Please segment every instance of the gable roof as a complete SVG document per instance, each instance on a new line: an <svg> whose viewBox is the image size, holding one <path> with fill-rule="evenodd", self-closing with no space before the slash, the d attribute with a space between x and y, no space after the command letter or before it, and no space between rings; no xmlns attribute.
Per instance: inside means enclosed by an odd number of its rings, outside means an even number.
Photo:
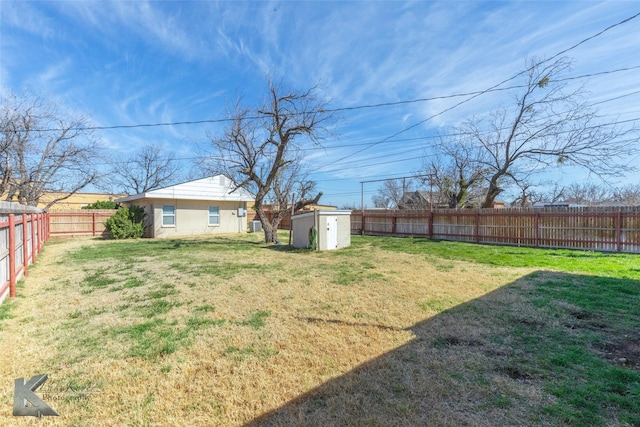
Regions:
<svg viewBox="0 0 640 427"><path fill-rule="evenodd" d="M146 199L194 200L211 201L242 201L247 202L254 201L255 197L249 192L243 188L238 188L233 191L236 185L232 180L223 175L216 175L211 177L191 181L126 197L115 200L118 203Z"/></svg>

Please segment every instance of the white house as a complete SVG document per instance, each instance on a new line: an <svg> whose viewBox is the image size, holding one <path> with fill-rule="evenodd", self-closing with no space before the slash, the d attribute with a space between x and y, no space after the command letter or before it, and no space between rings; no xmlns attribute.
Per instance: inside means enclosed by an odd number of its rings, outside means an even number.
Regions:
<svg viewBox="0 0 640 427"><path fill-rule="evenodd" d="M169 237L189 235L243 232L247 232L247 223L246 219L247 203L256 200L253 195L243 188L236 188L236 184L230 179L221 174L211 177L205 178L118 199L115 201L127 206L136 205L144 207L145 211L145 237Z"/></svg>

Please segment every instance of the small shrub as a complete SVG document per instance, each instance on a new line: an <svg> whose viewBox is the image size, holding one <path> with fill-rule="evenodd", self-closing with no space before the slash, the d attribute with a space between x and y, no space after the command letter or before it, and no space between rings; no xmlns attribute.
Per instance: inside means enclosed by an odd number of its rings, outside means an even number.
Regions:
<svg viewBox="0 0 640 427"><path fill-rule="evenodd" d="M107 219L105 223L106 228L114 239L141 238L144 234L144 226L143 222L144 218L144 208L137 206L129 206L131 207L118 209L114 215Z"/></svg>

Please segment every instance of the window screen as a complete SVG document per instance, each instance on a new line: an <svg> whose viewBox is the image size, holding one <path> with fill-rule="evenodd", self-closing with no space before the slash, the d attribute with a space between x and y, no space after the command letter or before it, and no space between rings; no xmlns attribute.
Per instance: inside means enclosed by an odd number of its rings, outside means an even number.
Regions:
<svg viewBox="0 0 640 427"><path fill-rule="evenodd" d="M175 206L173 205L163 205L162 212L162 225L165 226L175 226Z"/></svg>
<svg viewBox="0 0 640 427"><path fill-rule="evenodd" d="M208 220L209 225L220 225L220 220L219 207L215 206L210 206L209 209L209 222Z"/></svg>

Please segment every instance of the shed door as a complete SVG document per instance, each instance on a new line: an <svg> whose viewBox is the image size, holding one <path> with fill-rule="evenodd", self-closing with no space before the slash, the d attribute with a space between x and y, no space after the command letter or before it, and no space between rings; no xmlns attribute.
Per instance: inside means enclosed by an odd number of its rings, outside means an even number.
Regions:
<svg viewBox="0 0 640 427"><path fill-rule="evenodd" d="M338 237L337 233L338 229L337 224L338 219L337 216L326 216L326 231L327 229L326 237L327 241L326 245L326 249L329 250L336 249L338 245Z"/></svg>

